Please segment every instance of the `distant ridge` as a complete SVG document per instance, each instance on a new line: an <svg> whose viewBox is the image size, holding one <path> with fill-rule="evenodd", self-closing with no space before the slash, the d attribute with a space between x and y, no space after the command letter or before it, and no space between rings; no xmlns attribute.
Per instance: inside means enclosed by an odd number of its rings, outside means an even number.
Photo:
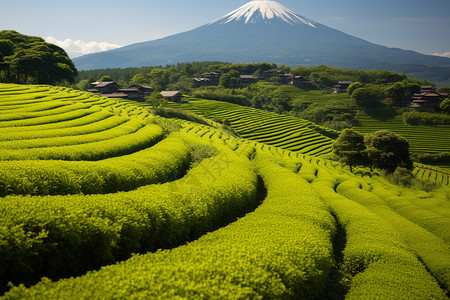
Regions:
<svg viewBox="0 0 450 300"><path fill-rule="evenodd" d="M301 65L310 66L323 64L348 69L386 69L394 71L406 69L417 75L424 66L436 68L441 75L441 80L450 79L450 58L427 55L412 51L386 47L369 42L323 25L299 14L274 1L251 1L241 7L212 22L192 30L152 41L135 44L109 51L87 55L73 60L79 70L106 68L133 67L174 64L179 62L200 61L220 61L249 63L250 62L267 62L288 65L294 67Z"/></svg>

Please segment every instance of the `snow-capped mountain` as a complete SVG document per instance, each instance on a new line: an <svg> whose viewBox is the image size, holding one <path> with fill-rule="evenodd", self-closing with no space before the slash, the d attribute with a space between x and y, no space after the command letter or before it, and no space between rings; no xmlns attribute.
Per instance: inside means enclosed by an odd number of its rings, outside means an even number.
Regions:
<svg viewBox="0 0 450 300"><path fill-rule="evenodd" d="M275 1L252 1L217 20L211 23L216 23L225 24L231 22L244 22L245 24L263 22L270 25L275 19L280 19L292 25L297 24L304 24L315 28L315 22L305 17L298 14Z"/></svg>
<svg viewBox="0 0 450 300"><path fill-rule="evenodd" d="M295 67L300 65L309 66L323 64L341 68L374 69L386 69L394 71L405 72L405 65L421 65L437 67L450 66L450 58L425 55L416 52L380 46L323 25L299 14L274 1L252 1L212 22L192 30L152 41L135 44L112 50L88 55L73 59L79 70L107 68L151 66L197 61L224 61L236 63L265 62L289 65ZM415 72L412 68L407 70ZM421 75L414 73L416 77Z"/></svg>

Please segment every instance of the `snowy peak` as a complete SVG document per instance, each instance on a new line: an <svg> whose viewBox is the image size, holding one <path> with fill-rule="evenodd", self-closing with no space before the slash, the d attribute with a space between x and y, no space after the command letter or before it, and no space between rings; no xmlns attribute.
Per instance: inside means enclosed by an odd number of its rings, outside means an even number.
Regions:
<svg viewBox="0 0 450 300"><path fill-rule="evenodd" d="M246 24L253 24L261 22L268 24L270 24L275 20L281 20L292 25L299 24L304 24L316 28L317 23L292 11L276 1L265 1L258 0L254 1L251 1L212 23L226 24L234 21L239 22L243 22Z"/></svg>

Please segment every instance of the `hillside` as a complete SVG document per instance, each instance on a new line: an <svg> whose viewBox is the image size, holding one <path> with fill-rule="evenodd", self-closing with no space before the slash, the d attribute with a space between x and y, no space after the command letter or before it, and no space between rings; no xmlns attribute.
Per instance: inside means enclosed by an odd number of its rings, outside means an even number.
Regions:
<svg viewBox="0 0 450 300"><path fill-rule="evenodd" d="M147 299L193 298L352 299L446 299L450 288L450 199L449 176L440 174L441 187L429 192L402 188L388 182L376 171L360 168L351 173L348 167L324 158L327 151L304 147L304 152L292 151L256 141L265 138L259 134L249 139L236 137L221 125L211 120L204 121L206 125L174 118L168 119L153 115L146 105L124 100L113 100L65 88L0 84L0 289L6 293L0 299L96 299L138 298ZM211 110L213 118L225 118L244 135L257 130L251 125L273 131L273 138L266 141L284 146L283 138L276 137L277 128L299 132L315 135L323 150L331 140L318 134L306 121L295 121L286 117L235 109L222 103L193 100L190 107L191 111ZM309 144L313 139L295 139L296 146ZM11 281L16 285L10 289L6 284Z"/></svg>

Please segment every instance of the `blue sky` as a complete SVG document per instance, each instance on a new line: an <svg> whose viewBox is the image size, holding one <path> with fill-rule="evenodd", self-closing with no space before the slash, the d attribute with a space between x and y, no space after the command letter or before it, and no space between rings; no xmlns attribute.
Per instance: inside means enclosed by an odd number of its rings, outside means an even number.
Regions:
<svg viewBox="0 0 450 300"><path fill-rule="evenodd" d="M192 29L214 20L247 3L250 0L230 0L226 1L212 0L171 0L159 1L129 0L125 1L111 0L99 0L95 1L79 0L0 0L0 30L8 29L15 30L28 35L40 36L63 46L72 57L87 53L154 39ZM279 0L279 2L298 13L325 25L378 44L412 50L427 54L446 53L450 58L450 0L380 0L376 1L346 0Z"/></svg>

